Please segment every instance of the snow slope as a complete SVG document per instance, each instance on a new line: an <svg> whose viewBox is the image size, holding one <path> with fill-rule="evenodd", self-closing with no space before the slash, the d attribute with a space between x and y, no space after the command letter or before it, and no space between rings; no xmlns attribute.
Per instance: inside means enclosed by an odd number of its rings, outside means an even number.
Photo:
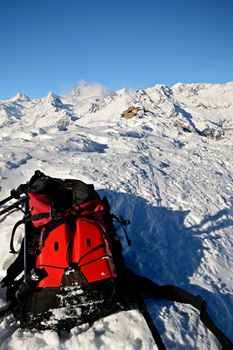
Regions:
<svg viewBox="0 0 233 350"><path fill-rule="evenodd" d="M210 315L233 342L233 280L232 276L233 264L232 226L233 222L232 148L233 118L233 82L225 84L177 84L170 88L159 84L144 90L127 90L111 91L98 84L90 86L83 85L62 97L51 94L40 100L32 100L25 95L19 94L9 100L0 100L0 199L5 198L11 189L28 180L37 168L51 176L66 178L78 178L89 183L93 183L101 195L106 194L109 198L114 213L123 215L132 222L128 231L133 241L132 247L128 248L123 238L124 253L128 266L136 272L151 278L160 284L170 283L186 288L193 293L202 295L208 302ZM75 349L156 349L144 321L136 311L111 316L95 323L90 329L87 325L73 329L71 335L59 338L55 332L34 332L22 331L10 316L0 322L0 349ZM161 301L152 301L149 305L152 316L168 349L204 349L218 350L220 346L212 334L202 325L197 313L192 307ZM8 254L8 245L12 225L21 215L16 212L10 216L1 217L0 278L4 276L6 269L14 258ZM142 108L134 118L128 120L121 118L121 113L131 106L138 106ZM0 307L4 306L4 290L0 288Z"/></svg>

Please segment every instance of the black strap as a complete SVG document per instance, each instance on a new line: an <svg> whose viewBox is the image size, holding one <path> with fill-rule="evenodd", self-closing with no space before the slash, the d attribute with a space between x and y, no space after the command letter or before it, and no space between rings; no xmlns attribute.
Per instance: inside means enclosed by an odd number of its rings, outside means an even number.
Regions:
<svg viewBox="0 0 233 350"><path fill-rule="evenodd" d="M102 243L94 247L89 251L81 256L78 261L78 262L74 264L79 268L80 268L89 263L90 263L94 262L92 261L88 262L88 263L83 263L85 264L80 265L81 261L87 256L93 253L93 252L105 247ZM101 260L102 258L102 256L96 259L95 258L95 262L97 260Z"/></svg>
<svg viewBox="0 0 233 350"><path fill-rule="evenodd" d="M14 238L17 228L21 225L25 223L25 219L21 219L23 220L19 220L14 226L12 230L11 238L10 243L10 253L16 254L19 253L15 250L14 245Z"/></svg>
<svg viewBox="0 0 233 350"><path fill-rule="evenodd" d="M219 341L221 345L224 350L233 350L233 344L226 336L216 325L211 318L205 309L203 309L200 314L200 317L203 323L215 336Z"/></svg>
<svg viewBox="0 0 233 350"><path fill-rule="evenodd" d="M42 219L51 217L51 212L46 212L44 213L36 214L30 217L30 221L35 221L40 220Z"/></svg>
<svg viewBox="0 0 233 350"><path fill-rule="evenodd" d="M140 311L144 318L153 337L156 344L159 350L166 350L164 343L156 327L148 310L145 304L144 303L140 303L138 306Z"/></svg>
<svg viewBox="0 0 233 350"><path fill-rule="evenodd" d="M130 224L130 220L126 220L121 216L117 217L115 214L111 214L112 218L116 220L119 223L123 230L129 247L130 245L131 247L132 241L130 239L126 230L125 227L126 226Z"/></svg>
<svg viewBox="0 0 233 350"><path fill-rule="evenodd" d="M183 289L172 285L159 285L147 278L139 275L133 275L133 279L136 286L139 287L142 292L154 297L164 299L170 300L182 303L190 304L194 307L200 311L200 317L203 323L215 336L218 340L221 345L223 350L233 350L233 345L229 338L222 332L214 322L206 311L207 307L207 303L199 296L195 296Z"/></svg>
<svg viewBox="0 0 233 350"><path fill-rule="evenodd" d="M67 262L69 267L72 267L73 263L72 259L72 255L74 239L76 231L76 220L75 220L72 218L71 217L69 221L68 219L65 223L65 228L67 244L66 257Z"/></svg>

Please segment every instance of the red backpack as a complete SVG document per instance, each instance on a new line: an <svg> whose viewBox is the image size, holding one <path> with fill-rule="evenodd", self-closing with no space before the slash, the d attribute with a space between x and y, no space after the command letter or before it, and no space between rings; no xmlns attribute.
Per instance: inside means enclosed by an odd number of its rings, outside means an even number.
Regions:
<svg viewBox="0 0 233 350"><path fill-rule="evenodd" d="M76 284L83 285L109 279L114 279L118 276L116 265L116 254L122 262L121 246L113 224L113 217L110 213L110 207L106 196L101 200L93 185L89 185L79 180L63 180L49 177L37 170L29 183L18 188L16 192L27 194L27 220L31 223L28 242L32 245L36 257L34 266L26 269L31 273L31 278L37 283L36 287L41 288L72 286Z"/></svg>
<svg viewBox="0 0 233 350"><path fill-rule="evenodd" d="M36 262L34 271L44 278L39 278L37 287L44 288L79 284L84 285L106 279L115 279L117 275L113 254L114 234L114 229L107 199L101 200L93 185L88 185L78 180L64 180L56 179L46 176L38 170L25 188L21 186L21 190L28 195L28 207L30 215L30 220L35 228L39 229L39 234L36 240L37 244L36 251Z"/></svg>

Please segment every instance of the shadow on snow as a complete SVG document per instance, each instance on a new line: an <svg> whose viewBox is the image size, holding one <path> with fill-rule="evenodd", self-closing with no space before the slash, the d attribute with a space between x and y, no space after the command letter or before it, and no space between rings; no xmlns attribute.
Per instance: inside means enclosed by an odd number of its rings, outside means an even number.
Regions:
<svg viewBox="0 0 233 350"><path fill-rule="evenodd" d="M233 221L227 214L227 209L220 211L215 215L204 218L200 225L196 225L192 227L186 227L185 223L185 219L189 211L179 211L173 210L163 207L157 207L150 204L141 197L130 194L103 189L99 191L101 196L105 195L109 198L112 212L118 215L122 215L125 219L129 219L131 223L127 230L133 245L128 248L123 232L119 230L119 234L123 245L123 251L127 266L135 272L151 279L160 284L172 284L184 288L192 293L196 295L201 295L208 303L208 309L211 316L230 338L232 327L232 316L230 310L233 310L233 296L227 292L222 293L219 289L213 286L214 293L211 292L197 285L190 284L189 279L198 268L201 263L205 247L203 245L202 234L208 234L212 231L225 228L233 225ZM171 305L171 303L164 301L153 302L149 307L160 331L164 333L164 326L160 319L155 319L161 307ZM208 227L206 230L202 227L208 222Z"/></svg>

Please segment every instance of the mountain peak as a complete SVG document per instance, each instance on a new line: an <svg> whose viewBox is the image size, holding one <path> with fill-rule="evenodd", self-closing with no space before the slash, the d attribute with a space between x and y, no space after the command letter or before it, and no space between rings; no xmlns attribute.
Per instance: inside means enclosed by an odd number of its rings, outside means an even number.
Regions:
<svg viewBox="0 0 233 350"><path fill-rule="evenodd" d="M10 99L10 101L14 102L18 101L19 102L30 101L30 98L24 94L23 94L19 92L17 94Z"/></svg>
<svg viewBox="0 0 233 350"><path fill-rule="evenodd" d="M46 97L42 99L43 102L47 102L55 106L59 106L63 104L60 98L61 97L57 95L50 91Z"/></svg>

